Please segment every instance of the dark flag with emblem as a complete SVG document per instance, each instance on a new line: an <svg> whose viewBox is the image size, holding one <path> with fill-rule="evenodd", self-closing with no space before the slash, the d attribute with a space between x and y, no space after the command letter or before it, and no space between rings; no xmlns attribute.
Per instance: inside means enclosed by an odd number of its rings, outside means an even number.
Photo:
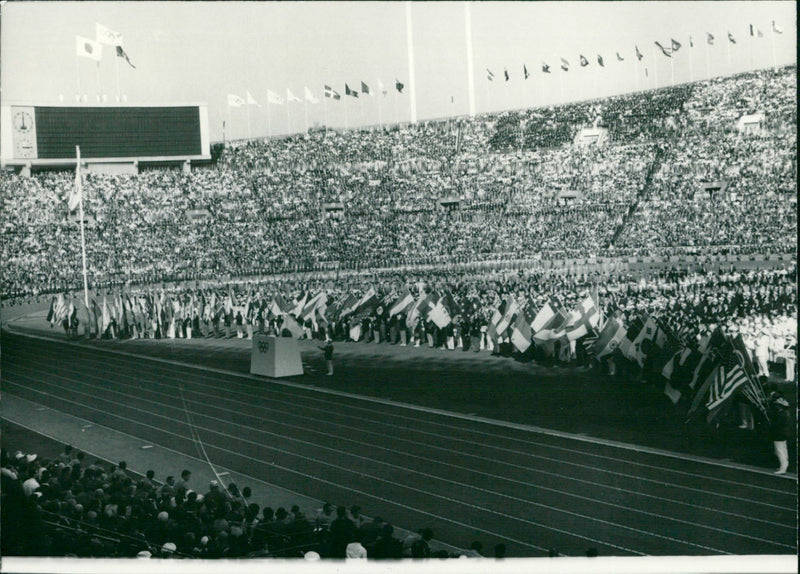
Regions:
<svg viewBox="0 0 800 574"><path fill-rule="evenodd" d="M678 51L682 46L679 42L674 39L671 39L671 48L673 53Z"/></svg>
<svg viewBox="0 0 800 574"><path fill-rule="evenodd" d="M396 79L396 83L395 85L397 92L401 93L403 92L404 84L400 82L400 81Z"/></svg>
<svg viewBox="0 0 800 574"><path fill-rule="evenodd" d="M581 67L585 67L589 65L589 61L584 57L586 56L580 55L580 63Z"/></svg>
<svg viewBox="0 0 800 574"><path fill-rule="evenodd" d="M666 48L663 46L657 41L656 40L655 44L661 51L664 56L668 57L672 57L672 55L670 49Z"/></svg>
<svg viewBox="0 0 800 574"><path fill-rule="evenodd" d="M601 55L598 54L597 57L597 63L602 67L604 67L604 61Z"/></svg>
<svg viewBox="0 0 800 574"><path fill-rule="evenodd" d="M349 88L349 85L345 84L345 95L348 95L354 98L358 98L358 92L353 90Z"/></svg>
<svg viewBox="0 0 800 574"><path fill-rule="evenodd" d="M119 57L124 58L127 63L133 68L136 69L136 66L132 64L132 63L129 57L120 45L116 46L116 53L117 57Z"/></svg>
<svg viewBox="0 0 800 574"><path fill-rule="evenodd" d="M324 87L324 93L325 97L334 99L335 100L340 100L341 97L339 93L326 84Z"/></svg>
<svg viewBox="0 0 800 574"><path fill-rule="evenodd" d="M545 73L551 73L549 65L544 62L542 62L542 72Z"/></svg>

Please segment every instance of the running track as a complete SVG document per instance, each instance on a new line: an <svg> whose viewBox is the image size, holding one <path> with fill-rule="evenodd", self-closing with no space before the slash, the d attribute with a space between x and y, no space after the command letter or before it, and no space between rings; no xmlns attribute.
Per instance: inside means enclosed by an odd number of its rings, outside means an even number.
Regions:
<svg viewBox="0 0 800 574"><path fill-rule="evenodd" d="M3 391L187 454L197 454L186 417L189 413L213 463L321 500L345 504L360 503L366 516L380 515L405 528L431 526L440 540L463 548L477 538L488 548L504 541L510 556L544 556L550 547L575 557L594 546L602 556L797 554L797 481L748 468L685 459L511 425L344 394L82 346L9 335L2 350Z"/></svg>

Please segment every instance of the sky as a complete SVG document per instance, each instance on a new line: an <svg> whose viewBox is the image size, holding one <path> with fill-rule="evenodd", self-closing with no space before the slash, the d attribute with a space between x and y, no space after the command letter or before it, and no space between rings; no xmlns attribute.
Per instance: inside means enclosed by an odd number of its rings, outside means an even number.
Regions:
<svg viewBox="0 0 800 574"><path fill-rule="evenodd" d="M98 96L111 106L122 96L127 105L207 103L212 141L295 133L319 125L351 128L411 120L411 84L406 2L10 2L2 6L0 46L2 103L69 104L85 93L88 105L96 105ZM475 113L541 106L630 92L796 62L795 2L647 2L470 2ZM410 4L417 120L464 115L470 113L465 2L414 2ZM123 47L135 69L106 46L100 63L76 55L75 36L94 38L96 22L122 34ZM297 102L268 105L268 89L285 99L287 88L301 99L307 86L320 103ZM363 80L376 94L372 97L344 97L345 83L358 92ZM248 91L259 105L228 107L228 93L245 98ZM658 52L655 41L669 47L673 38L682 45L671 59ZM328 84L343 96L339 102L323 98L323 86ZM405 85L401 95L393 89L396 78ZM568 73L560 69L562 57L570 63ZM591 63L585 67L578 65L581 54ZM378 92L378 81L386 85L386 96ZM635 45L643 53L642 61L635 59ZM542 73L542 62L549 64L551 74ZM714 35L714 46L706 43L707 33ZM487 81L487 68L494 73L494 82ZM603 56L605 67L597 65L597 55ZM783 34L773 32L773 20ZM529 78L523 79L523 66L527 67Z"/></svg>

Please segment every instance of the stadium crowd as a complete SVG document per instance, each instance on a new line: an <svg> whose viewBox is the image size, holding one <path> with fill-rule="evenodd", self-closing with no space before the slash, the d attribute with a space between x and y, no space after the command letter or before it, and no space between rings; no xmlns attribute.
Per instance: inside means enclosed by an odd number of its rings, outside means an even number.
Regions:
<svg viewBox="0 0 800 574"><path fill-rule="evenodd" d="M795 66L630 95L534 110L373 130L341 132L320 130L283 139L229 143L216 163L187 173L166 169L146 170L137 175L86 174L83 187L87 220L87 256L90 274L96 285L263 274L325 268L353 269L529 257L670 255L676 253L772 253L793 251L796 246L796 215L793 201L796 184L796 111L792 98ZM78 225L68 215L64 200L75 182L71 172L42 172L30 177L3 177L3 259L6 264L0 291L7 297L64 290L80 285L81 258ZM571 143L579 128L595 126L610 130L605 145L584 146ZM766 116L756 133L738 133L736 118L755 111ZM702 191L704 183L722 182L713 194Z"/></svg>
<svg viewBox="0 0 800 574"><path fill-rule="evenodd" d="M3 449L1 455L3 524L2 549L4 556L66 556L104 558L239 558L278 557L282 558L385 559L478 556L479 541L468 550L453 552L431 549L432 532L428 527L399 538L391 524L380 517L366 518L357 504L347 508L326 503L309 517L296 505L274 509L255 501L250 487L239 488L233 481L226 487L214 479L204 488L193 487L190 470L183 470L180 475L155 479L162 475L151 469L139 477L129 471L124 461L117 464L91 461L82 453L68 445L62 454L51 460L44 460L35 454Z"/></svg>

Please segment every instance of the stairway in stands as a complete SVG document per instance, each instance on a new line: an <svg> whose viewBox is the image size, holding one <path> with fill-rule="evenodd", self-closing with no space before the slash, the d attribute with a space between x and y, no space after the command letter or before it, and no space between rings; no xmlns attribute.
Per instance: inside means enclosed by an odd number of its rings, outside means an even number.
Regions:
<svg viewBox="0 0 800 574"><path fill-rule="evenodd" d="M659 146L656 150L655 156L651 164L645 177L644 185L630 206L622 221L617 228L609 242L605 247L607 248L615 244L628 222L636 211L641 200L649 196L652 185L652 179L654 174L660 169L665 153L664 149Z"/></svg>

